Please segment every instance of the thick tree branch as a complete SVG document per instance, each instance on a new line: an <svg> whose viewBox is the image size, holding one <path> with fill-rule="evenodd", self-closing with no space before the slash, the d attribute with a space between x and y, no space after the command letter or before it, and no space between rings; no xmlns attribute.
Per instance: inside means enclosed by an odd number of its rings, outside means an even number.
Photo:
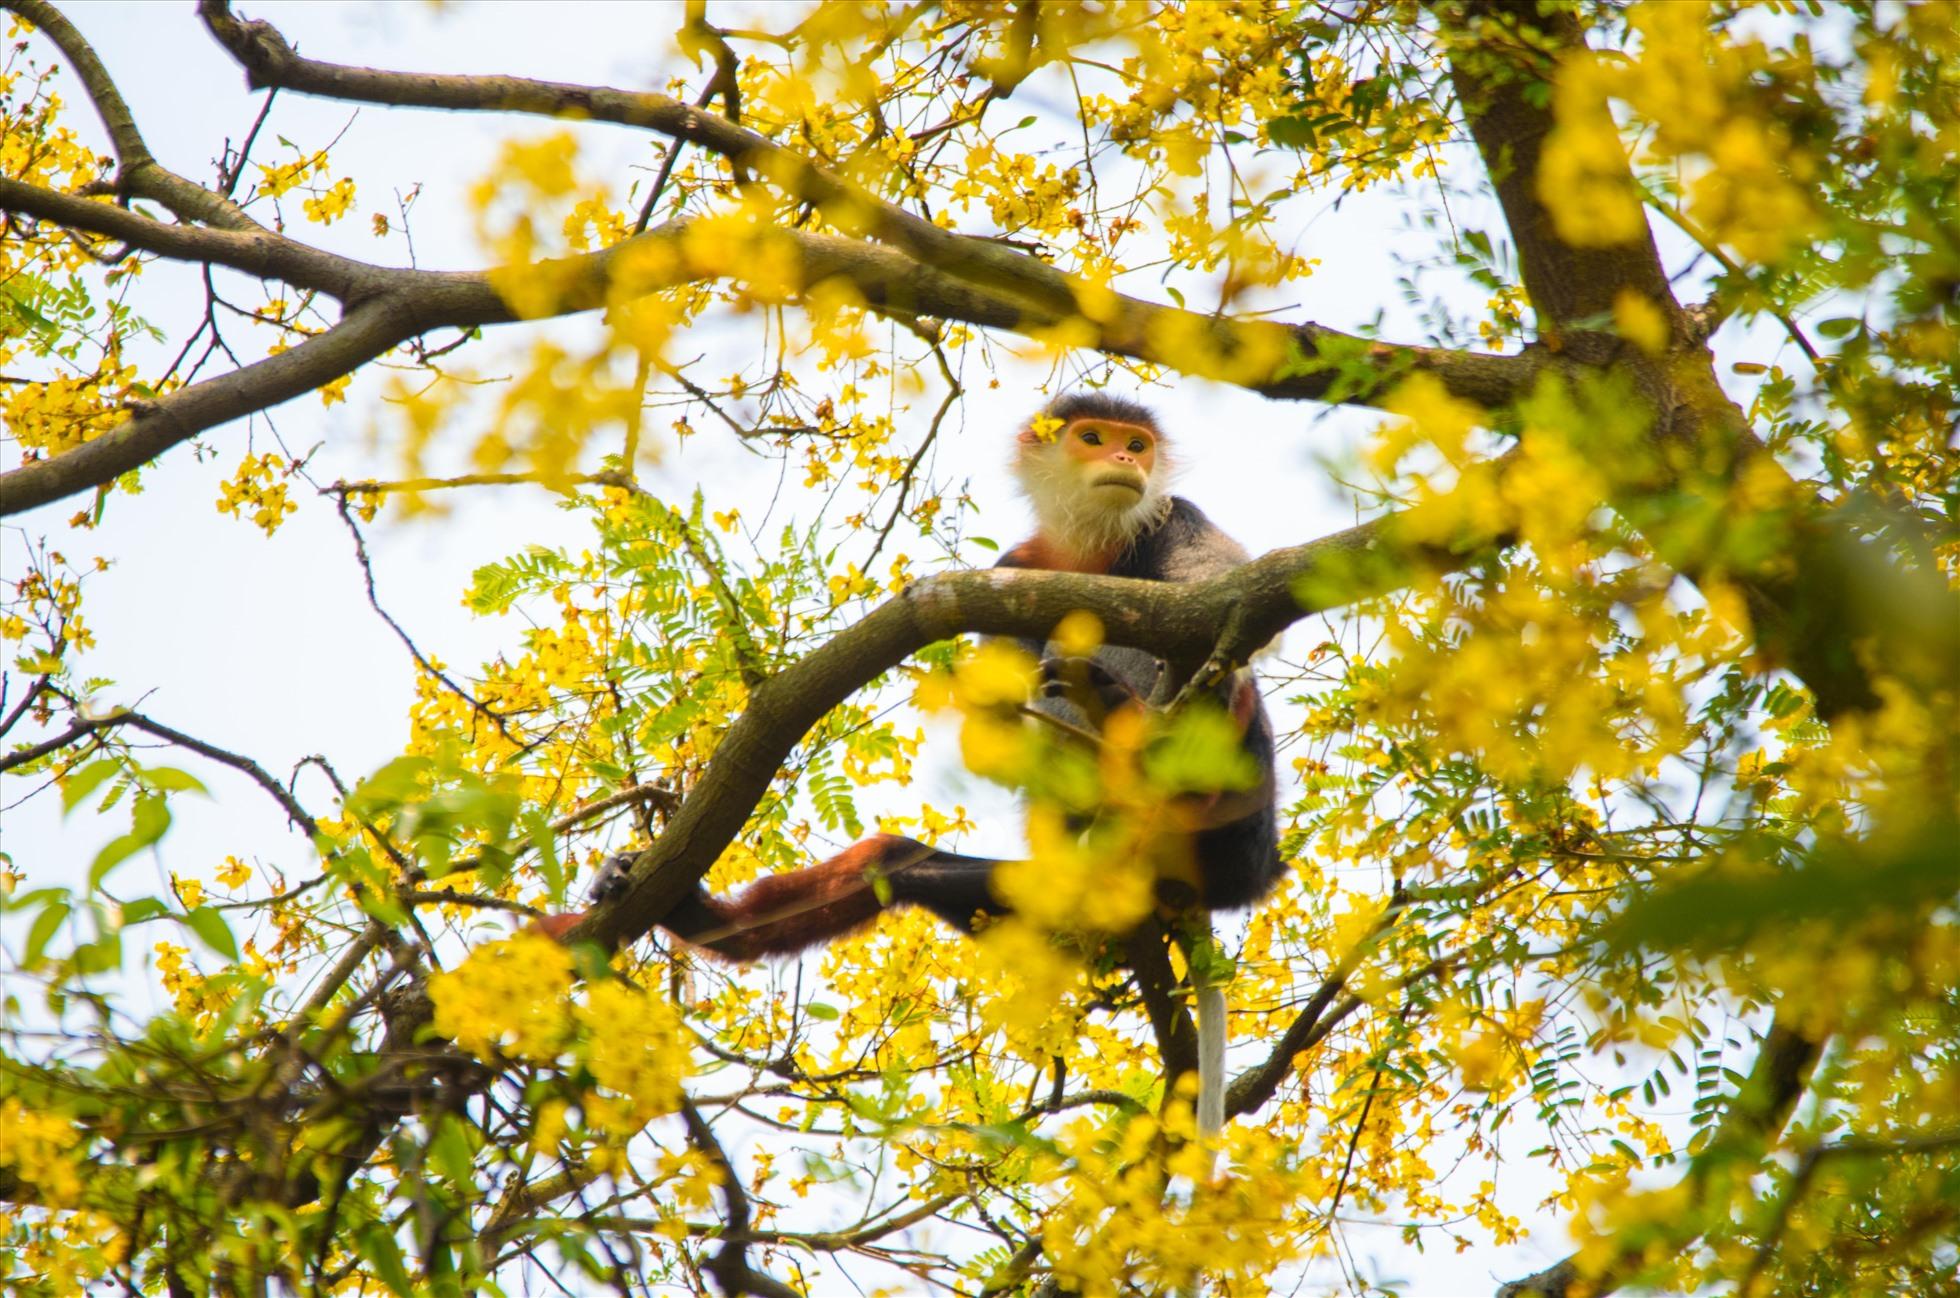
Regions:
<svg viewBox="0 0 1960 1298"><path fill-rule="evenodd" d="M1540 161L1555 122L1546 86L1559 60L1585 53L1584 31L1573 14L1471 0L1445 13L1452 38L1451 73L1466 118L1503 207L1541 327L1567 351L1595 365L1619 365L1656 415L1645 464L1618 469L1614 502L1668 562L1699 583L1733 581L1743 589L1763 649L1789 663L1813 692L1826 719L1868 707L1877 701L1861 641L1893 646L1891 668L1930 692L1952 676L1955 630L1903 618L1874 596L1898 588L1900 580L1773 460L1716 381L1706 330L1676 302L1650 231L1623 245L1581 249L1559 239L1539 194ZM1734 1099L1714 1142L1691 1162L1687 1182L1699 1196L1713 1167L1740 1157L1758 1158L1801 1094L1822 1047L1775 1020L1753 1073ZM1500 1290L1501 1298L1609 1293L1637 1269L1638 1255L1626 1249L1587 1272L1572 1258ZM1666 358L1650 358L1624 346L1610 331L1614 302L1631 290L1668 312L1673 345ZM1729 500L1745 470L1754 478L1755 506L1684 528L1679 518L1681 493ZM1757 531L1747 549L1727 530L1739 523ZM1951 611L1951 593L1941 590L1920 603ZM1783 542L1765 554L1761 531L1776 527Z"/></svg>
<svg viewBox="0 0 1960 1298"><path fill-rule="evenodd" d="M158 221L114 204L60 192L9 179L0 179L0 210L25 214L70 229L117 239L140 250L184 262L221 265L266 279L280 280L295 287L320 291L345 303L395 285L403 274L317 249L292 238L258 227L244 230L222 229Z"/></svg>
<svg viewBox="0 0 1960 1298"><path fill-rule="evenodd" d="M983 290L1013 322L967 320L1026 329L1079 319L1093 324L1101 336L1088 346L1190 369L1195 351L1204 352L1218 374L1273 397L1366 401L1411 367L1433 371L1458 395L1488 405L1501 405L1528 387L1542 360L1537 355L1499 356L1372 342L1315 325L1222 319L1145 302L1092 286L999 241L955 233L877 195L756 132L667 95L515 77L408 73L330 63L300 56L270 23L238 19L225 0L204 0L199 10L216 38L246 69L250 83L349 101L452 110L508 112L596 120L652 131L705 148L769 180L794 202L815 205L838 228L896 248L912 262ZM1381 374L1383 382L1358 384L1337 372L1344 365Z"/></svg>
<svg viewBox="0 0 1960 1298"><path fill-rule="evenodd" d="M1567 335L1609 332L1617 294L1629 288L1680 316L1655 244L1644 222L1638 239L1605 247L1578 247L1559 238L1538 189L1542 151L1554 124L1546 89L1559 59L1587 49L1578 19L1563 10L1540 19L1533 8L1487 0L1472 0L1455 26L1456 43L1450 54L1451 77L1474 138L1493 182L1519 255L1522 276L1543 335L1571 340ZM1609 334L1603 340L1608 351L1619 346ZM1604 359L1589 350L1587 359Z"/></svg>
<svg viewBox="0 0 1960 1298"><path fill-rule="evenodd" d="M260 229L234 202L163 167L150 151L125 100L91 45L57 8L43 0L0 0L0 7L13 12L46 35L70 62L102 121L119 163L112 190L120 196L152 198L185 220L198 220L234 229Z"/></svg>
<svg viewBox="0 0 1960 1298"><path fill-rule="evenodd" d="M796 1290L749 1265L746 1250L750 1238L752 1215L746 1191L710 1126L690 1102L683 1101L681 1110L690 1141L719 1173L727 1220L720 1248L707 1265L726 1298L743 1298L744 1294L764 1298L802 1298Z"/></svg>
<svg viewBox="0 0 1960 1298"><path fill-rule="evenodd" d="M1539 162L1555 123L1546 84L1558 60L1584 54L1584 32L1571 12L1475 0L1445 10L1453 81L1482 159L1499 193L1532 298L1551 341L1574 359L1629 380L1655 421L1643 444L1593 447L1610 478L1611 502L1669 564L1701 585L1729 584L1741 589L1765 659L1787 665L1813 691L1826 718L1876 705L1875 663L1928 699L1960 685L1960 604L1935 571L1904 571L1781 466L1749 429L1747 418L1721 388L1703 329L1675 300L1650 233L1613 248L1578 248L1559 239L1539 193ZM1611 326L1614 301L1625 291L1637 292L1669 314L1672 342L1665 355L1651 356L1617 338Z"/></svg>
<svg viewBox="0 0 1960 1298"><path fill-rule="evenodd" d="M354 309L333 328L284 352L142 405L135 417L72 451L0 474L0 515L10 515L108 483L205 430L303 394L379 356L421 330L413 314L392 298L373 300Z"/></svg>
<svg viewBox="0 0 1960 1298"><path fill-rule="evenodd" d="M728 728L708 766L658 839L634 862L625 892L592 911L568 936L611 946L640 937L685 897L743 826L791 750L826 712L922 647L964 633L1042 638L1068 613L1086 609L1101 618L1109 642L1144 648L1188 672L1211 656L1224 626L1244 645L1261 645L1303 616L1402 585L1422 567L1452 571L1500 540L1482 537L1461 550L1406 539L1416 531L1398 516L1267 555L1209 583L1182 585L1053 572L994 569L943 574L917 583L753 691L748 710Z"/></svg>
<svg viewBox="0 0 1960 1298"><path fill-rule="evenodd" d="M766 293L799 292L825 282L847 282L873 310L904 319L928 315L1035 335L1062 322L965 281L921 266L902 252L874 243L786 229L756 231L758 257L703 249L686 222L669 223L600 252L492 273L426 271L378 266L330 254L269 231L240 232L167 224L106 204L0 179L0 207L122 240L159 255L219 265L325 292L351 307L339 325L292 350L147 403L131 421L71 452L0 474L0 516L107 484L176 444L224 422L265 409L341 377L409 338L443 327L471 328L519 319L498 286L529 282L550 287L545 304L527 300L527 315L566 314L607 307L694 280L739 277L757 263L792 265L796 281L766 286ZM1195 330L1229 331L1240 326L1130 299L1094 345L1108 352L1152 360L1187 372L1204 368L1202 351L1173 341ZM1472 399L1499 404L1516 394L1545 363L1544 355L1494 357L1382 346L1378 360L1384 374L1429 366ZM1251 385L1271 396L1328 397L1341 377L1332 370L1314 370ZM1291 336L1325 331L1252 322L1242 328L1266 332L1278 348Z"/></svg>

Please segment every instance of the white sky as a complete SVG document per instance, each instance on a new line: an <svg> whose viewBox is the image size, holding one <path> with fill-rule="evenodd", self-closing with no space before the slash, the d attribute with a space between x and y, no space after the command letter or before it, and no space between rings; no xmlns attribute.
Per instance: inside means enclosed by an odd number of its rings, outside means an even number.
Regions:
<svg viewBox="0 0 1960 1298"><path fill-rule="evenodd" d="M116 498L99 533L63 536L77 500L60 502L0 529L0 566L17 576L23 535L49 535L73 557L108 554L117 566L88 583L85 611L101 642L87 668L118 683L103 696L255 759L282 779L305 754L325 753L352 779L400 752L412 676L405 651L367 607L349 538L327 502L311 500L270 541L247 523L218 515L212 505L251 437L257 450L277 449L263 420L207 433L208 463L179 447L146 473L143 496ZM308 55L408 70L495 72L659 90L679 6L461 5L251 4ZM1185 379L1148 395L1178 440L1182 491L1256 553L1338 530L1354 520L1322 463L1378 421L1374 415L1268 402L1237 390ZM311 150L346 128L333 167L361 184L358 213L327 232L291 213L293 234L372 260L402 260L401 243L372 237L367 214L395 209L388 189L424 185L413 226L421 265L446 269L482 265L461 193L487 171L501 139L557 128L534 120L353 107L282 96L255 159L279 160L275 132ZM376 524L367 530L382 601L425 649L463 673L518 640L516 619L475 620L459 602L473 568L533 544L583 548L586 528L539 490L456 493L456 513L436 523ZM190 4L87 3L69 10L121 85L154 151L174 170L207 181L223 140L241 138L258 109L236 65L207 37ZM1421 334L1397 287L1401 255L1428 253L1429 238L1398 233L1435 197L1434 190L1363 193L1312 222L1300 251L1323 262L1286 316L1353 330L1382 313L1386 337L1415 339ZM205 877L228 852L306 873L312 856L269 801L243 778L191 756L158 753L155 760L195 770L216 796L173 801L177 823L152 860L122 867ZM1036 401L1008 370L1001 393L977 383L931 464L935 482L971 481L987 534L1008 541L1026 529L1004 474L1008 432ZM1360 1272L1426 1296L1484 1293L1566 1251L1555 1226L1524 1247L1417 1256L1387 1230L1350 1232ZM98 847L122 827L83 815L63 824L52 797L17 805L30 786L12 778L0 787L7 850L33 885L77 880ZM388 476L394 465L365 451L377 383L367 376L331 411L309 395L274 412L278 435L296 452L319 444L316 478ZM647 474L648 487L683 500L696 481L763 476L714 423L694 417L704 434ZM652 153L648 138L610 126L585 126L581 170L625 178ZM192 274L157 265L145 277L182 286L183 319L166 316L153 289L138 299L176 345L202 304ZM944 744L927 780L935 802L981 805L992 795L962 779ZM70 75L62 74L74 122L100 137ZM936 390L917 402L901 427L915 440L937 400ZM299 793L316 811L329 806L322 782L307 776ZM1513 1185L1507 1197L1526 1219L1539 1190ZM1493 212L1456 207L1455 218L1495 229ZM1309 1290L1339 1282L1337 1272L1315 1268ZM1015 850L1010 842L968 842L968 850ZM737 320L727 345L752 345Z"/></svg>

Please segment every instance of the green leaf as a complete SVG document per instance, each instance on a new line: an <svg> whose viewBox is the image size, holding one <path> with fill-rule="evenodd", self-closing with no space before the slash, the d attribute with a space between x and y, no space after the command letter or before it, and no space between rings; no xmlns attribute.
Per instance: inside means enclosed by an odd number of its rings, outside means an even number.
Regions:
<svg viewBox="0 0 1960 1298"><path fill-rule="evenodd" d="M110 871L137 852L158 842L172 821L162 796L146 793L137 797L132 807L132 828L129 832L110 841L96 856L89 873L89 891L96 891Z"/></svg>
<svg viewBox="0 0 1960 1298"><path fill-rule="evenodd" d="M349 810L366 815L391 811L419 796L425 791L424 779L433 766L431 759L420 756L404 756L387 763L359 785L346 801Z"/></svg>
<svg viewBox="0 0 1960 1298"><path fill-rule="evenodd" d="M122 961L122 946L120 935L112 932L77 947L71 957L72 968L79 974L86 975L104 973L119 968Z"/></svg>
<svg viewBox="0 0 1960 1298"><path fill-rule="evenodd" d="M112 758L103 758L84 766L68 778L61 791L64 815L70 812L121 768L121 762Z"/></svg>
<svg viewBox="0 0 1960 1298"><path fill-rule="evenodd" d="M1835 339L1846 337L1863 326L1863 322L1856 317L1837 317L1821 321L1815 325L1814 332L1826 338Z"/></svg>
<svg viewBox="0 0 1960 1298"><path fill-rule="evenodd" d="M65 901L56 901L43 909L30 927L22 962L23 968L32 969L39 964L47 944L72 912L72 907Z"/></svg>
<svg viewBox="0 0 1960 1298"><path fill-rule="evenodd" d="M137 778L149 788L163 792L193 792L208 795L208 789L196 777L180 769L165 767L138 768Z"/></svg>
<svg viewBox="0 0 1960 1298"><path fill-rule="evenodd" d="M222 915L211 907L201 906L190 910L182 917L183 921L204 944L229 960L236 960L240 953L234 937Z"/></svg>
<svg viewBox="0 0 1960 1298"><path fill-rule="evenodd" d="M159 897L145 896L125 902L121 905L122 922L125 926L141 922L170 912L170 905Z"/></svg>
<svg viewBox="0 0 1960 1298"><path fill-rule="evenodd" d="M525 836L537 852L537 868L547 887L547 894L553 902L563 901L565 883L564 870L556 849L556 836L547 817L540 810L527 813L524 819Z"/></svg>
<svg viewBox="0 0 1960 1298"><path fill-rule="evenodd" d="M416 1287L406 1267L401 1249L391 1230L383 1222L375 1221L362 1226L356 1233L358 1251L372 1266L376 1275L392 1292L405 1298L412 1298Z"/></svg>
<svg viewBox="0 0 1960 1298"><path fill-rule="evenodd" d="M431 1166L453 1186L467 1190L474 1181L475 1145L471 1138L472 1129L461 1119L451 1114L444 1116L429 1149Z"/></svg>
<svg viewBox="0 0 1960 1298"><path fill-rule="evenodd" d="M804 1010L809 1017L823 1021L834 1021L840 1018L840 1012L834 1007L828 1004L820 1002L813 1002L805 1005Z"/></svg>

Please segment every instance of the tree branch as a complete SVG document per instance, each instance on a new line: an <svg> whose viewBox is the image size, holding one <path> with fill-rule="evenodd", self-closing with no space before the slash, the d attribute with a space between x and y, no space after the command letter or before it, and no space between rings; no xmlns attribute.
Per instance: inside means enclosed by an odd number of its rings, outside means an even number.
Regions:
<svg viewBox="0 0 1960 1298"><path fill-rule="evenodd" d="M1421 569L1455 570L1502 539L1478 538L1457 549L1406 539L1418 530L1396 515L1303 545L1278 550L1210 582L1188 585L1044 571L993 569L942 574L917 583L753 690L749 708L726 731L712 759L663 832L634 862L624 891L591 911L566 937L612 946L640 937L682 900L742 828L792 748L826 712L922 647L964 633L1043 637L1068 613L1085 609L1101 618L1108 642L1143 648L1187 670L1211 656L1222 626L1230 626L1250 645L1264 644L1302 616L1400 586Z"/></svg>
<svg viewBox="0 0 1960 1298"><path fill-rule="evenodd" d="M132 711L119 711L106 716L80 719L66 731L45 741L0 757L0 772L18 767L58 751L82 737L107 729L125 726L139 730L239 771L255 782L278 803L291 822L310 838L318 834L316 822L283 786L253 759L218 747Z"/></svg>
<svg viewBox="0 0 1960 1298"><path fill-rule="evenodd" d="M683 1100L681 1111L690 1141L719 1173L728 1222L721 1246L707 1267L721 1287L726 1298L754 1295L758 1298L801 1298L797 1291L748 1265L746 1251L751 1229L751 1213L747 1193L710 1126L690 1102Z"/></svg>
<svg viewBox="0 0 1960 1298"><path fill-rule="evenodd" d="M125 100L91 45L57 8L43 0L0 0L0 8L12 11L49 38L70 63L102 121L118 158L118 171L112 188L118 195L152 198L185 220L202 220L211 224L239 230L262 228L230 200L163 167L151 153Z"/></svg>
<svg viewBox="0 0 1960 1298"><path fill-rule="evenodd" d="M1522 278L1543 334L1571 342L1586 332L1602 336L1607 351L1620 347L1610 330L1616 296L1628 288L1639 292L1678 319L1680 314L1651 234L1643 221L1640 235L1628 243L1603 247L1577 247L1560 239L1538 191L1542 151L1555 124L1546 93L1558 59L1586 51L1585 35L1576 17L1563 11L1540 17L1536 9L1492 0L1471 0L1452 25L1456 42L1449 55L1451 77L1472 133L1495 188L1519 256ZM1595 349L1587 349L1587 360L1603 359Z"/></svg>
<svg viewBox="0 0 1960 1298"><path fill-rule="evenodd" d="M1295 1057L1323 1040L1360 1003L1352 999L1332 1015L1327 1012L1345 986L1347 978L1373 948L1376 939L1392 925L1408 898L1398 890L1368 933L1347 952L1287 1028L1265 1060L1233 1080L1226 1094L1226 1115L1237 1116L1257 1111L1275 1094L1281 1082L1291 1073Z"/></svg>
<svg viewBox="0 0 1960 1298"><path fill-rule="evenodd" d="M334 327L284 352L136 407L137 416L74 450L0 474L0 516L10 515L109 483L204 430L306 393L380 355L420 331L418 322L393 299L378 299L354 308Z"/></svg>
<svg viewBox="0 0 1960 1298"><path fill-rule="evenodd" d="M60 192L10 179L0 179L0 210L18 212L71 229L114 238L143 251L185 262L221 265L254 275L325 293L345 303L394 285L398 272L317 249L288 236L257 227L242 230L205 227L159 221L115 204Z"/></svg>
<svg viewBox="0 0 1960 1298"><path fill-rule="evenodd" d="M347 101L464 111L489 111L588 119L648 130L703 147L766 179L796 203L815 205L840 231L867 236L906 254L906 259L982 290L1025 326L1084 320L1102 335L1089 346L1189 368L1195 350L1211 349L1218 374L1273 397L1367 402L1408 368L1434 371L1455 394L1488 405L1502 404L1528 386L1543 360L1539 355L1501 356L1374 342L1313 325L1222 319L1113 294L996 240L956 233L880 197L810 159L734 122L666 95L507 76L410 73L344 65L301 57L270 23L238 19L225 0L203 0L199 11L215 37L245 68L252 87L270 86ZM1384 381L1358 390L1338 372L1343 361L1378 373Z"/></svg>
<svg viewBox="0 0 1960 1298"><path fill-rule="evenodd" d="M1742 1083L1707 1146L1690 1160L1684 1183L1689 1187L1691 1202L1698 1209L1712 1178L1741 1163L1745 1179L1760 1164L1765 1146L1779 1133L1806 1087L1822 1045L1803 1037L1778 1015L1771 1023L1749 1077ZM1576 1254L1538 1273L1500 1286L1496 1298L1603 1298L1639 1275L1651 1240L1623 1241L1604 1257L1581 1264ZM1687 1247L1700 1233L1693 1208L1674 1218L1670 1240L1678 1247Z"/></svg>
<svg viewBox="0 0 1960 1298"><path fill-rule="evenodd" d="M598 252L500 272L443 272L383 267L329 254L272 232L239 232L170 225L106 204L0 179L0 207L131 242L160 255L220 265L326 292L351 308L338 326L283 353L137 407L137 417L77 449L0 474L0 515L8 515L106 484L176 444L228 420L270 407L340 377L408 339L441 327L469 328L518 320L497 283L532 276L553 289L545 315L597 309L696 280L740 277L745 266L772 258L723 257L690 245L687 222L669 223ZM776 228L756 236L798 269L794 292L839 279L850 284L871 309L903 319L929 315L1035 335L1063 321L919 264L897 249L835 236ZM1186 341L1196 329L1240 348L1248 330L1267 339L1276 355L1293 337L1336 337L1316 326L1221 321L1122 297L1125 306L1092 345L1191 373L1208 367ZM1400 349L1348 340L1355 347L1375 346L1383 375L1430 367L1462 394L1498 405L1521 390L1547 361L1542 354L1495 358L1427 349ZM1282 365L1270 381L1248 386L1275 397L1331 397L1342 377L1331 370L1286 371ZM1342 400L1365 401L1380 395L1378 390L1344 394Z"/></svg>

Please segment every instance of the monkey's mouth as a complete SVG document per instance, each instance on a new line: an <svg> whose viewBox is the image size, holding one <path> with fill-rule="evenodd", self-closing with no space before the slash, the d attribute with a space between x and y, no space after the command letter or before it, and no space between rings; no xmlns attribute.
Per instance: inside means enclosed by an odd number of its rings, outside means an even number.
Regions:
<svg viewBox="0 0 1960 1298"><path fill-rule="evenodd" d="M1140 473L1121 470L1108 470L1094 477L1090 484L1092 488L1115 487L1126 489L1134 494L1143 495L1145 488L1145 480Z"/></svg>

